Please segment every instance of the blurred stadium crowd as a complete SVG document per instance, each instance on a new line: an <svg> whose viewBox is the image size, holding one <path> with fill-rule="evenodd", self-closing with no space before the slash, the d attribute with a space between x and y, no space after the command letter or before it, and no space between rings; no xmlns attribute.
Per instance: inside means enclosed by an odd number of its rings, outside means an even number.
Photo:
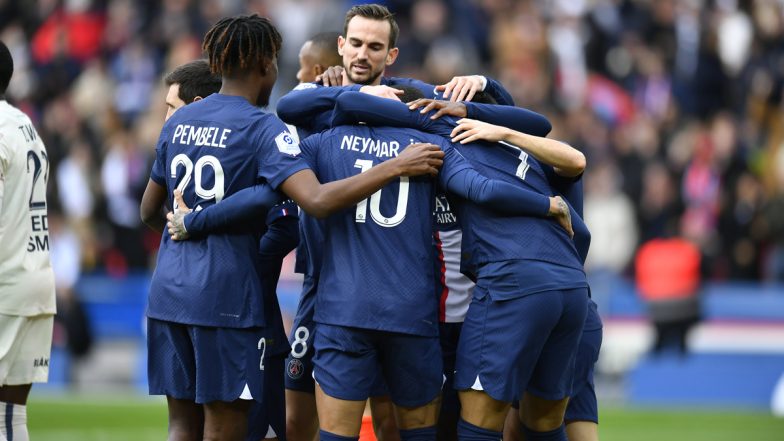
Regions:
<svg viewBox="0 0 784 441"><path fill-rule="evenodd" d="M498 78L519 104L547 115L554 125L553 137L567 141L587 154L585 217L594 235L588 269L626 273L640 244L655 237L683 236L700 245L707 280L784 280L784 0L396 0L380 1L396 13L401 29L400 56L387 75L415 77L439 85L455 75L481 73ZM294 87L300 45L316 32L342 30L344 13L354 2L343 0L0 0L0 37L10 48L16 64L8 99L31 116L50 153L50 230L59 290L68 290L82 271L105 270L114 276L152 267L159 237L140 224L138 210L165 112L162 75L178 65L199 57L201 38L209 26L224 16L251 11L271 18L285 38L276 97Z"/></svg>

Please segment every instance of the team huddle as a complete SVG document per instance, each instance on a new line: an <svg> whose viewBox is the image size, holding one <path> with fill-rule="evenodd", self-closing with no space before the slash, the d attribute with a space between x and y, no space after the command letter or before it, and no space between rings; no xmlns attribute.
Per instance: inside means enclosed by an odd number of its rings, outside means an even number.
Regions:
<svg viewBox="0 0 784 441"><path fill-rule="evenodd" d="M171 439L357 439L368 398L379 439L567 439L564 421L576 424L573 439L591 439L597 419L591 372L598 350L602 328L590 301L583 264L591 236L581 219L583 154L546 136L552 127L544 116L515 106L511 97L497 81L480 76L460 77L438 88L413 79L383 77L384 68L394 62L398 29L390 13L380 5L360 5L349 10L343 34L314 36L301 50L300 86L279 100L276 116L262 111L277 76L276 58L282 39L268 20L255 16L223 19L208 32L203 45L209 60L185 66L222 79L220 90L193 91L164 125L142 210L148 220L171 194L172 208L150 291L148 336L150 392L169 397ZM297 246L297 271L304 274L303 291L287 345L275 293L281 258ZM169 80L183 91L188 79Z"/></svg>
<svg viewBox="0 0 784 441"><path fill-rule="evenodd" d="M283 39L268 19L253 15L222 19L207 32L202 46L208 58L180 66L166 77L168 110L140 211L145 224L163 232L147 310L149 392L167 396L170 440L357 440L368 399L378 440L567 440L598 440L598 414L592 373L601 343L601 325L583 270L591 236L582 220L584 155L569 145L546 137L552 127L544 116L516 106L502 84L482 76L457 77L443 86L382 75L397 56L398 25L386 7L369 3L349 9L342 33L318 34L300 52L299 86L278 101L277 116L263 111L277 77L277 58ZM305 277L291 336L286 336L275 290L283 258L296 247L296 270Z"/></svg>

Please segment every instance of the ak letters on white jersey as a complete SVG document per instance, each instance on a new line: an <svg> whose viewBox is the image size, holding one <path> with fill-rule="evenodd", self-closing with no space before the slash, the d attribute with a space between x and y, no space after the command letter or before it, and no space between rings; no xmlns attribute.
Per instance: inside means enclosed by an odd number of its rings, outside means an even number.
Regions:
<svg viewBox="0 0 784 441"><path fill-rule="evenodd" d="M29 118L23 113L3 100L0 100L0 314L30 316L55 313L54 275L50 264L46 190L49 173L49 161L44 145Z"/></svg>

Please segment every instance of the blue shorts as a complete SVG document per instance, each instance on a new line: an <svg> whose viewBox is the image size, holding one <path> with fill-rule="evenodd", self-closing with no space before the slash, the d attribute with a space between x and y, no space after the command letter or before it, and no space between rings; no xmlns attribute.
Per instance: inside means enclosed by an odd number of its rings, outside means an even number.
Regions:
<svg viewBox="0 0 784 441"><path fill-rule="evenodd" d="M546 400L558 400L571 395L575 359L579 341L586 315L588 294L587 287L560 291L547 291L502 301L493 301L485 288L477 286L463 326L457 353L455 384L457 390L483 390L495 400L510 402L519 400L525 390Z"/></svg>
<svg viewBox="0 0 784 441"><path fill-rule="evenodd" d="M565 413L565 421L589 421L598 423L598 408L594 385L594 368L599 356L602 340L603 332L601 327L592 329L584 329L579 344L575 364L575 369L572 394ZM595 307L594 310L589 309L589 315L595 313Z"/></svg>
<svg viewBox="0 0 784 441"><path fill-rule="evenodd" d="M285 441L286 429L285 400L285 391L281 379L285 365L285 358L283 353L265 359L265 370L264 395L261 403L254 400L248 415L248 429L246 441L260 441L266 438L277 438L281 441Z"/></svg>
<svg viewBox="0 0 784 441"><path fill-rule="evenodd" d="M383 331L337 326L319 323L316 329L314 366L314 377L326 394L337 399L360 401L373 396L373 389L378 383L379 371L387 386L391 400L397 405L408 407L417 407L427 404L437 397L442 387L443 381L441 354L438 337L427 337Z"/></svg>
<svg viewBox="0 0 784 441"><path fill-rule="evenodd" d="M315 307L315 295L317 288L317 279L305 275L301 297L289 340L291 351L286 359L285 376L285 389L310 393L314 393L314 381L312 377L313 367L312 359L314 354L313 341L315 326L313 319Z"/></svg>
<svg viewBox="0 0 784 441"><path fill-rule="evenodd" d="M262 401L264 394L265 370L261 370L263 351L267 348L263 346L264 328L222 328L187 325L148 318L148 371L149 391L150 395L166 395L178 399L192 400L199 404L217 401L233 402L246 392L255 400Z"/></svg>

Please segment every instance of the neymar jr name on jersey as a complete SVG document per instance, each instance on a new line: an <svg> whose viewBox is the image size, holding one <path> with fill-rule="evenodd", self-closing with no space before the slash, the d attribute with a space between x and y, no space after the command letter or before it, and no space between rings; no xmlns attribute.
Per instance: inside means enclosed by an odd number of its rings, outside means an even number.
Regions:
<svg viewBox="0 0 784 441"><path fill-rule="evenodd" d="M380 158L388 158L397 157L399 153L400 145L397 141L387 141L369 138L353 135L344 135L340 145L340 149L370 154Z"/></svg>
<svg viewBox="0 0 784 441"><path fill-rule="evenodd" d="M214 127L203 127L184 124L178 124L175 129L172 139L172 143L177 143L187 145L194 145L199 147L204 146L220 148L226 148L226 141L231 133L230 129Z"/></svg>

